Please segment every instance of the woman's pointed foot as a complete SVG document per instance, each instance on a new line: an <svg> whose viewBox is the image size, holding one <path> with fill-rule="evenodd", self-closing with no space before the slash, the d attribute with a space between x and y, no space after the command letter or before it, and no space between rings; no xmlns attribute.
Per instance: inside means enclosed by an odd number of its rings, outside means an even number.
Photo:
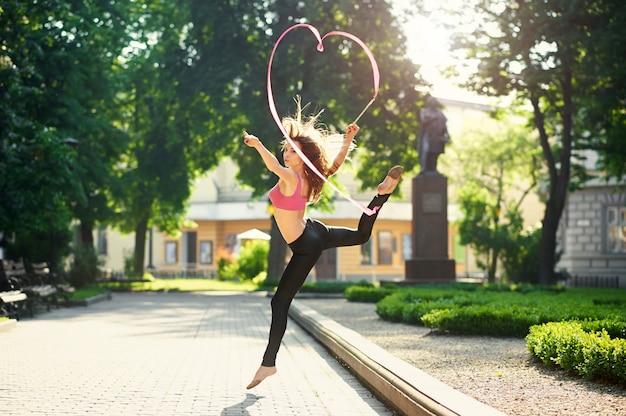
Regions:
<svg viewBox="0 0 626 416"><path fill-rule="evenodd" d="M276 367L260 366L253 378L253 379L246 388L251 389L255 387L261 383L264 379L270 376L275 374L277 372Z"/></svg>
<svg viewBox="0 0 626 416"><path fill-rule="evenodd" d="M404 168L401 166L397 165L390 169L387 175L383 181L378 186L378 194L380 195L391 194L396 188L399 182L402 175Z"/></svg>

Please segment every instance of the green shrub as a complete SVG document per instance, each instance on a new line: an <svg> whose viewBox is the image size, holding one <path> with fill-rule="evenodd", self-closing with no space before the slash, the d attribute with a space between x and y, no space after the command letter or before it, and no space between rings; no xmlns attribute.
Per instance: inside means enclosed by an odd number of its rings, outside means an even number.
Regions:
<svg viewBox="0 0 626 416"><path fill-rule="evenodd" d="M527 346L531 352L546 365L558 366L566 370L574 372L587 379L622 383L626 385L626 338L612 338L604 328L607 323L606 319L601 321L584 321L552 322L541 325L532 326L529 333L526 337ZM617 320L611 327L623 327L625 323Z"/></svg>
<svg viewBox="0 0 626 416"><path fill-rule="evenodd" d="M401 302L393 295L389 295L380 300L376 305L376 313L383 319L393 322L402 322L404 313L405 304Z"/></svg>
<svg viewBox="0 0 626 416"><path fill-rule="evenodd" d="M538 317L532 308L516 306L512 306L508 308L495 308L491 305L470 305L462 307L454 307L447 309L441 309L425 314L421 319L426 327L461 335L486 335L508 337L522 337L526 335L530 326L537 323Z"/></svg>
<svg viewBox="0 0 626 416"><path fill-rule="evenodd" d="M348 291L352 290L352 288L358 288L369 289L373 288L373 285L364 281L360 282L329 281L319 281L315 282L308 282L304 284L300 290L300 292L320 293L325 293L344 294Z"/></svg>
<svg viewBox="0 0 626 416"><path fill-rule="evenodd" d="M269 248L269 242L264 240L248 240L243 246L240 251L238 262L237 274L241 280L251 280L262 272L267 270L267 264Z"/></svg>
<svg viewBox="0 0 626 416"><path fill-rule="evenodd" d="M78 289L82 288L90 284L95 282L100 273L100 266L104 263L98 259L98 257L93 246L78 245L73 248L73 255L68 273L69 283L73 286Z"/></svg>
<svg viewBox="0 0 626 416"><path fill-rule="evenodd" d="M553 321L603 319L613 322L615 317L624 316L624 306L626 302L626 292L577 290L569 289L565 292L555 286L503 285L487 285L471 291L450 287L433 286L414 288L400 288L377 304L377 311L381 318L399 322L422 324L437 330L466 335L525 336L530 326ZM620 327L606 329L613 335L625 330ZM427 315L434 310L449 310L445 313L439 312L431 316Z"/></svg>
<svg viewBox="0 0 626 416"><path fill-rule="evenodd" d="M360 302L375 303L386 297L394 292L394 289L392 288L381 287L377 288L372 285L368 286L358 285L353 285L345 289L344 295L347 300L354 302Z"/></svg>
<svg viewBox="0 0 626 416"><path fill-rule="evenodd" d="M234 280L237 274L238 264L232 259L228 257L222 257L218 259L218 280Z"/></svg>

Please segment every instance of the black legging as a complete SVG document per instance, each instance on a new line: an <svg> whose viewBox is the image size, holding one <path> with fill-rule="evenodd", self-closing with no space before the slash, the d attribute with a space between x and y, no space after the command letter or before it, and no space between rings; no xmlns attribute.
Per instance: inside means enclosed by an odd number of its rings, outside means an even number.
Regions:
<svg viewBox="0 0 626 416"><path fill-rule="evenodd" d="M379 210L372 216L362 214L357 230L343 227L329 227L316 220L307 219L306 226L301 236L288 245L293 254L283 273L276 292L271 301L272 317L269 335L269 341L263 357L262 366L275 366L276 357L287 326L288 312L291 303L297 292L301 288L309 273L321 255L323 250L335 247L361 245L368 241L371 235L374 223L377 217ZM368 207L369 209L380 208L387 200L390 195L378 195L373 198Z"/></svg>

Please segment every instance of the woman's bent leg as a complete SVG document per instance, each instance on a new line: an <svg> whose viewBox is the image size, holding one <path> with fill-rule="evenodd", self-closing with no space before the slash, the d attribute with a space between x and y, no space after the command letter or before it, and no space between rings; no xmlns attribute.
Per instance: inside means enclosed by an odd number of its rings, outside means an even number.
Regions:
<svg viewBox="0 0 626 416"><path fill-rule="evenodd" d="M324 249L336 247L362 245L368 241L371 235L379 210L388 199L390 195L376 195L368 205L369 210L377 208L375 213L371 215L362 214L357 229L342 227L328 227L328 232L324 242Z"/></svg>

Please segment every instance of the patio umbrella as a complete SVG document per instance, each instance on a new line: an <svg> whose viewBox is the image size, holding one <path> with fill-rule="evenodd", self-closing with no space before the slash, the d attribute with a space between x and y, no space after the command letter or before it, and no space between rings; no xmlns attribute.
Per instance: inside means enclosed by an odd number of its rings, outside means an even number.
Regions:
<svg viewBox="0 0 626 416"><path fill-rule="evenodd" d="M238 240L242 240L246 239L253 240L270 240L271 236L255 228L248 230L239 234L236 236Z"/></svg>

